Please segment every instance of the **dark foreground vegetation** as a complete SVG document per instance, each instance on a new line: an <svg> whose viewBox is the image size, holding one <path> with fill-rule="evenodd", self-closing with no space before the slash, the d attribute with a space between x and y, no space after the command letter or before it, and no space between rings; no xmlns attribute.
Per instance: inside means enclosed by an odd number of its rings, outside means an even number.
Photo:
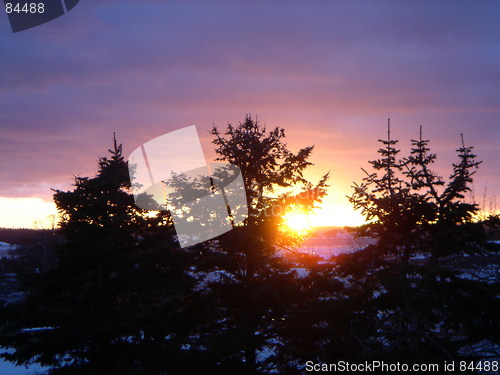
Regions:
<svg viewBox="0 0 500 375"><path fill-rule="evenodd" d="M307 360L319 363L371 360L435 363L454 360L498 360L500 331L499 316L499 245L489 240L498 233L500 218L492 216L480 221L475 220L479 207L464 198L479 164L471 148L462 143L457 151L458 158L447 181L431 171L435 157L422 135L412 142L411 154L402 159L389 133L363 182L355 185L350 201L371 223L354 230L357 235L373 237L377 242L355 253L338 255L327 262L295 251L301 238L283 229L281 213L291 206L309 210L326 194L327 174L315 185L302 177L313 148L308 146L293 154L285 145L283 129L266 130L249 116L239 126L228 126L225 133L213 128L214 144L220 159L239 166L243 173L250 215L244 224L215 239L186 249L179 249L169 212L160 211L153 215L137 208L130 192L127 164L116 141L108 157L101 158L95 178L77 177L72 191L56 191L53 197L62 216L58 239L51 242L55 250L53 260L43 265L17 268L23 297L0 302L0 346L13 348L2 357L19 364L33 361L49 367L52 374L228 374L303 373ZM281 193L298 186L300 193Z"/></svg>

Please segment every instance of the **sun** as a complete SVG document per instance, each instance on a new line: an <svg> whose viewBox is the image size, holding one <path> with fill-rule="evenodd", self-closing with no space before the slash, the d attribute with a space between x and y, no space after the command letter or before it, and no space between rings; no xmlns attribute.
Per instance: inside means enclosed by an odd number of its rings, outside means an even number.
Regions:
<svg viewBox="0 0 500 375"><path fill-rule="evenodd" d="M310 231L312 227L311 216L305 212L301 210L293 210L283 215L284 223L285 227L289 230L295 232L299 234L304 234Z"/></svg>

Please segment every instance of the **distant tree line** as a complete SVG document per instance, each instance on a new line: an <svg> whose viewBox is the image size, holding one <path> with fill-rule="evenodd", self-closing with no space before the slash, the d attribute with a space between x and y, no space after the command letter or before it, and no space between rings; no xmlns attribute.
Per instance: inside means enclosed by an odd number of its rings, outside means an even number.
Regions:
<svg viewBox="0 0 500 375"><path fill-rule="evenodd" d="M5 242L11 244L25 244L29 243L38 242L42 236L47 235L52 235L53 231L50 229L41 229L19 228L0 228L0 242Z"/></svg>

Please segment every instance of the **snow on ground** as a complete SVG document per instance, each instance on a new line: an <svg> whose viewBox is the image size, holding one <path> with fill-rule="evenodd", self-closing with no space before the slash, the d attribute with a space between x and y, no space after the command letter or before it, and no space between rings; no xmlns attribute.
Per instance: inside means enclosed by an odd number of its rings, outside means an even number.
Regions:
<svg viewBox="0 0 500 375"><path fill-rule="evenodd" d="M0 259L6 257L6 258L11 257L11 253L10 255L11 250L15 250L18 246L16 245L12 245L8 243L4 242L0 242Z"/></svg>
<svg viewBox="0 0 500 375"><path fill-rule="evenodd" d="M305 253L315 254L326 260L333 256L341 254L356 251L364 248L370 244L374 244L375 240L368 238L355 238L345 233L343 236L318 236L306 239L298 250Z"/></svg>
<svg viewBox="0 0 500 375"><path fill-rule="evenodd" d="M13 363L0 359L0 374L3 375L45 375L48 368L44 368L38 365L20 366L15 366ZM0 348L0 352L9 351L4 349L5 348Z"/></svg>
<svg viewBox="0 0 500 375"><path fill-rule="evenodd" d="M43 375L47 373L40 367L33 365L28 367L22 366L15 366L14 364L0 360L0 374L5 375Z"/></svg>

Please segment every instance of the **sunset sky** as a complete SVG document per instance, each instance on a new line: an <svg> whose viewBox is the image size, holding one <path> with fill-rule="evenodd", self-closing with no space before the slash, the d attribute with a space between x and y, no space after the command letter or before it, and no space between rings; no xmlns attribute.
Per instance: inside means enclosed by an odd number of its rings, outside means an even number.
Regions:
<svg viewBox="0 0 500 375"><path fill-rule="evenodd" d="M403 154L408 152L411 138L417 137L420 124L438 157L436 169L447 177L463 132L467 144L473 145L483 163L474 182L475 197L481 201L485 188L488 201L500 196L499 154L500 149L500 2L398 2L256 1L165 1L85 0L66 15L44 25L13 35L3 11L0 16L0 227L31 227L55 212L50 188L69 189L74 175L94 176L99 156L105 155L115 131L127 155L147 140L196 123L207 153L211 146L208 131L213 123L221 129L229 122L236 124L249 112L270 127L285 127L289 147L293 150L315 144L310 178L317 181L324 172L331 171L330 192L314 223L318 225L354 225L362 222L362 216L353 212L344 195L350 194L352 182L363 178L362 168L376 157L377 139L385 137L388 116Z"/></svg>

